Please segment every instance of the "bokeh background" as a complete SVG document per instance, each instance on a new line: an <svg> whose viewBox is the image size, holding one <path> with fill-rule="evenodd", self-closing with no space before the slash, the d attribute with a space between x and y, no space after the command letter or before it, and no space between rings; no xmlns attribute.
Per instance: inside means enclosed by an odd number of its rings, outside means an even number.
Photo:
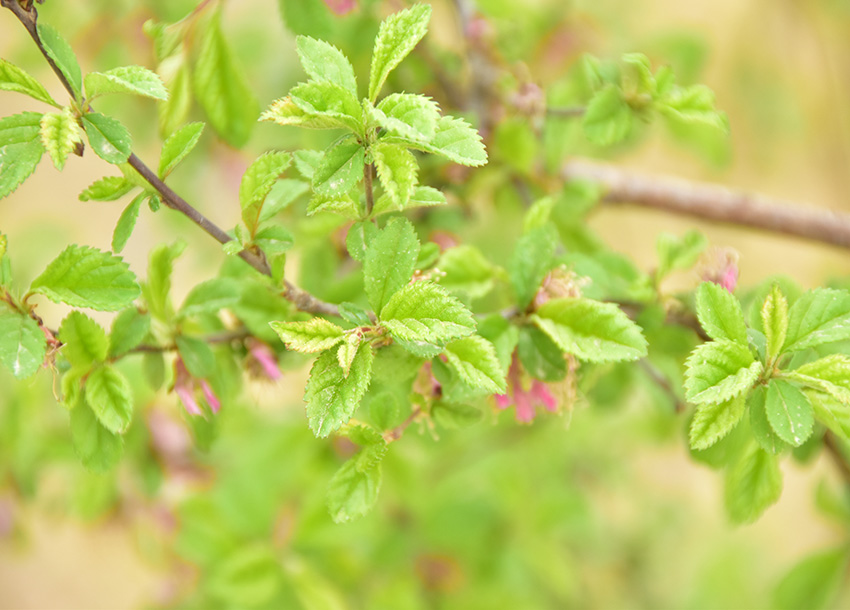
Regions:
<svg viewBox="0 0 850 610"><path fill-rule="evenodd" d="M723 512L722 475L693 460L686 447L686 419L650 388L624 393L612 382L566 416L539 419L532 427L517 426L508 413L460 430L433 435L415 427L390 451L378 508L363 520L343 526L331 523L323 504L324 485L344 457L345 448L314 440L304 424L300 398L307 373L296 361L278 384L250 384L239 409L221 415L218 438L206 454L190 448L175 398L164 393L142 395L145 422L164 430L170 440L149 466L111 476L88 475L75 460L67 436L67 415L53 400L49 374L19 385L0 370L0 608L203 607L210 549L272 548L283 563L286 584L276 607L339 608L769 608L772 589L787 570L808 554L847 540L847 525L824 514L841 481L827 457L815 455L804 464L783 461L785 485L781 500L753 525L733 527ZM605 154L622 166L723 184L817 207L850 210L850 3L846 0L548 1L479 0L476 4L503 51L499 62L545 88L556 88L585 51L612 60L629 51L645 52L656 64L671 63L682 81L708 83L732 124L729 142L686 148L662 128L648 128L639 143ZM44 160L31 180L0 204L0 230L8 235L15 276L32 279L70 240L108 250L121 203L80 203L75 195L110 169L96 157L72 158L61 174ZM655 235L698 227L713 243L739 251L742 286L782 273L807 288L850 273L850 257L836 248L624 207L595 212L590 222L609 244L648 270L655 265ZM141 32L145 20L176 21L192 9L194 1L151 0L69 3L47 0L40 14L68 37L86 71L130 64L154 66L149 39ZM200 149L174 177L174 186L222 227L234 226L240 216L235 196L242 171L257 154L269 148L319 147L323 137L261 123L245 150L232 150L207 133ZM293 42L274 0L233 0L225 4L227 34L263 107L301 79ZM190 247L176 268L175 294L185 294L194 283L216 274L221 248L176 214L144 214L123 255L141 276L152 245L184 238ZM12 14L0 13L0 56L37 74L57 100L66 96ZM154 159L159 145L152 103L115 98L98 106L129 124L140 157ZM451 69L464 48L453 1L435 0L432 30L424 44ZM356 22L356 15L327 28L332 41L351 55L362 75L377 21ZM1 93L0 116L34 108L36 103L12 93ZM64 310L45 302L38 309L47 320L60 320ZM403 2L370 3L385 14ZM147 456L151 441L142 434L137 454ZM835 607L850 607L850 591L843 592ZM411 84L434 86L415 74ZM240 600L251 591L224 593Z"/></svg>

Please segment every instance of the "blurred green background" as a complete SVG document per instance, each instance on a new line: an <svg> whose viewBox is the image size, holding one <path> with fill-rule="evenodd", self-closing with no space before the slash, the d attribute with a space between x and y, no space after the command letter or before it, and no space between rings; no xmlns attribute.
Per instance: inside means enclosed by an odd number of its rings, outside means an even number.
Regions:
<svg viewBox="0 0 850 610"><path fill-rule="evenodd" d="M390 450L378 507L353 524L333 525L324 504L325 484L350 450L345 444L315 440L305 425L300 398L307 372L295 362L278 384L251 383L238 408L220 414L217 439L207 454L193 448L174 397L164 393L140 395L141 409L126 450L134 464L113 475L90 475L75 461L68 437L67 415L53 400L49 373L22 385L0 370L0 608L240 607L274 589L268 608L764 608L782 574L808 554L847 540L847 521L825 515L841 485L833 465L820 455L801 465L785 460L782 499L753 526L731 527L722 509L722 476L690 458L685 438L686 420L657 389L637 384L626 369L611 376L567 417L539 417L533 426L518 426L506 412L470 427L434 435L415 426ZM847 0L579 1L478 1L510 72L556 92L583 52L614 60L627 51L645 52L656 64L671 63L683 83L703 82L712 87L733 128L729 145L710 143L696 151L683 148L663 128L649 128L639 145L615 150L607 156L627 167L717 182L809 205L849 210L850 157L850 4ZM69 240L108 249L121 204L77 202L75 195L107 170L99 158L72 158L63 174L44 161L29 182L0 204L0 230L8 236L15 275L31 279ZM617 207L596 212L590 221L608 243L648 271L654 264L654 236L698 226L713 242L739 251L743 286L783 273L806 287L849 274L849 258L840 250L752 231L711 226L637 209ZM96 1L70 4L47 0L40 14L68 37L86 71L155 61L141 25L148 19L175 21L192 9L194 1ZM328 137L260 123L246 149L235 152L208 135L174 180L175 187L222 227L234 226L240 214L235 201L240 176L249 161L268 148L319 147ZM301 78L293 43L274 0L241 0L226 3L228 35L263 108ZM184 237L191 245L175 270L177 295L214 274L222 256L218 246L180 217L144 214L123 255L142 275L151 245ZM66 98L21 27L8 13L0 13L0 55L38 75L57 99ZM359 74L364 72L377 22L360 13L315 27L353 58ZM149 101L103 100L98 110L118 116L130 126L141 158L156 158L156 112ZM437 0L427 49L452 70L463 47L453 2ZM404 84L439 96L420 56ZM26 97L0 94L1 116L32 108ZM52 324L65 310L44 301L38 311ZM362 2L383 15L404 3ZM850 607L850 591L844 591L834 607ZM282 574L268 567L280 559Z"/></svg>

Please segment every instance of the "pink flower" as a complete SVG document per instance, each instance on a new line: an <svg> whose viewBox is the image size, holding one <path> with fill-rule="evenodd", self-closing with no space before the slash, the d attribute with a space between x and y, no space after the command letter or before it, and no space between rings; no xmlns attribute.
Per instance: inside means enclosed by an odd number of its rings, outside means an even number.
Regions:
<svg viewBox="0 0 850 610"><path fill-rule="evenodd" d="M721 286L731 293L734 291L737 284L739 273L738 261L739 257L738 253L732 248L720 247L713 247L708 249L703 257L703 259L700 270L700 275L703 281L709 281L717 284Z"/></svg>
<svg viewBox="0 0 850 610"><path fill-rule="evenodd" d="M516 420L522 423L532 423L536 414L536 407L541 406L550 412L557 412L557 401L548 388L547 384L537 379L531 379L531 384L528 390L524 388L520 366L516 354L514 354L508 375L509 394L493 395L498 409L505 409L514 403L516 411Z"/></svg>
<svg viewBox="0 0 850 610"><path fill-rule="evenodd" d="M246 362L248 370L259 377L261 375L270 380L275 381L281 378L282 374L278 366L277 360L274 353L270 347L261 341L252 338L247 341L249 352Z"/></svg>
<svg viewBox="0 0 850 610"><path fill-rule="evenodd" d="M196 399L196 392L199 388L203 396L211 411L215 414L220 410L221 404L219 400L206 380L193 378L186 368L182 358L178 357L175 361L174 367L175 373L174 390L180 399L188 413L192 415L203 415L204 411Z"/></svg>
<svg viewBox="0 0 850 610"><path fill-rule="evenodd" d="M338 15L344 15L357 8L357 0L324 0L325 3L331 11Z"/></svg>

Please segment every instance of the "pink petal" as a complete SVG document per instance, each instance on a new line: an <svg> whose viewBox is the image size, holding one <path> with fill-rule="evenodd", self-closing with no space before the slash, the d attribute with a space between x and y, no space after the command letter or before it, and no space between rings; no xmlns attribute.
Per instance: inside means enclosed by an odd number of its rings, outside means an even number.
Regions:
<svg viewBox="0 0 850 610"><path fill-rule="evenodd" d="M219 400L206 380L200 379L199 383L205 398L213 413L215 414L219 412L221 405Z"/></svg>
<svg viewBox="0 0 850 610"><path fill-rule="evenodd" d="M718 283L728 291L733 292L737 284L738 276L738 267L733 265L726 268L720 278Z"/></svg>
<svg viewBox="0 0 850 610"><path fill-rule="evenodd" d="M544 406L549 411L554 413L557 409L557 401L551 393L550 393L546 384L538 380L534 380L530 393L534 401Z"/></svg>
<svg viewBox="0 0 850 610"><path fill-rule="evenodd" d="M279 380L283 375L278 367L277 361L271 349L262 342L257 341L251 343L250 352L251 354L261 366L267 377L271 380Z"/></svg>
<svg viewBox="0 0 850 610"><path fill-rule="evenodd" d="M494 396L496 406L500 409L504 409L510 406L513 402L511 397L507 394L498 394Z"/></svg>
<svg viewBox="0 0 850 610"><path fill-rule="evenodd" d="M529 394L521 390L517 391L515 388L514 396L516 407L516 420L522 423L530 423L534 420L535 414L535 410L530 398Z"/></svg>
<svg viewBox="0 0 850 610"><path fill-rule="evenodd" d="M357 7L357 0L324 0L329 9L337 15L344 15L353 10Z"/></svg>
<svg viewBox="0 0 850 610"><path fill-rule="evenodd" d="M194 396L194 392L190 389L183 386L175 386L175 391L183 404L187 412L192 415L202 415L203 413Z"/></svg>

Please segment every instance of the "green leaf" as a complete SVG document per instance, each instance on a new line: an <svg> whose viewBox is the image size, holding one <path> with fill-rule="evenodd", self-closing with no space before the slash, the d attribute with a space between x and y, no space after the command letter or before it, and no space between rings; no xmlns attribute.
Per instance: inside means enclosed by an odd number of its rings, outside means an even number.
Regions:
<svg viewBox="0 0 850 610"><path fill-rule="evenodd" d="M506 381L494 348L490 342L478 336L472 336L449 343L445 348L445 354L449 365L453 367L463 381L472 387L484 390L489 393L496 394L504 394L506 390Z"/></svg>
<svg viewBox="0 0 850 610"><path fill-rule="evenodd" d="M168 100L157 104L159 130L162 137L170 136L187 120L192 104L192 76L190 68L186 60L187 53L181 52L168 58L160 64L159 70L163 75L170 93Z"/></svg>
<svg viewBox="0 0 850 610"><path fill-rule="evenodd" d="M647 343L639 327L621 310L615 304L599 302L581 298L562 298L551 300L542 305L529 319L542 330L564 351L574 355L581 360L591 362L611 362L636 360L647 355Z"/></svg>
<svg viewBox="0 0 850 610"><path fill-rule="evenodd" d="M343 87L357 97L357 85L353 67L347 57L338 49L329 43L305 36L298 36L296 40L298 54L302 65L309 76L316 81L327 81Z"/></svg>
<svg viewBox="0 0 850 610"><path fill-rule="evenodd" d="M9 62L4 59L0 59L0 90L19 92L57 108L61 108L61 105L54 100L43 86L34 78L20 68Z"/></svg>
<svg viewBox="0 0 850 610"><path fill-rule="evenodd" d="M438 401L431 406L431 416L436 423L444 428L451 429L457 429L467 427L475 424L481 421L484 415L480 409L472 405L453 403L445 401Z"/></svg>
<svg viewBox="0 0 850 610"><path fill-rule="evenodd" d="M132 400L132 391L128 380L119 372L112 367L107 365L94 370L86 380L85 391L86 400L100 423L109 431L116 434L123 434L129 426L132 420L133 405Z"/></svg>
<svg viewBox="0 0 850 610"><path fill-rule="evenodd" d="M822 423L840 438L850 443L850 405L844 404L835 399L827 393L809 389L804 392L812 407L818 421Z"/></svg>
<svg viewBox="0 0 850 610"><path fill-rule="evenodd" d="M372 150L374 161L381 184L395 206L400 209L404 209L407 205L414 188L417 183L418 165L412 153L402 146L392 144L378 143Z"/></svg>
<svg viewBox="0 0 850 610"><path fill-rule="evenodd" d="M161 179L166 178L176 167L179 163L185 159L198 143L205 128L205 124L201 122L194 122L185 125L170 135L163 144L160 159L158 174Z"/></svg>
<svg viewBox="0 0 850 610"><path fill-rule="evenodd" d="M168 99L168 91L159 76L153 72L141 66L126 66L113 69L106 72L92 72L86 75L84 81L86 95L89 101L101 95L120 93L127 93L151 98L164 101Z"/></svg>
<svg viewBox="0 0 850 610"><path fill-rule="evenodd" d="M273 122L283 126L293 126L311 129L329 129L350 128L349 119L342 120L326 114L319 115L306 112L299 107L289 96L276 100L260 117L260 121ZM309 175L304 174L308 179L313 173ZM308 152L318 152L316 151L304 151ZM298 170L301 171L301 165Z"/></svg>
<svg viewBox="0 0 850 610"><path fill-rule="evenodd" d="M225 553L220 560L209 569L206 586L210 596L224 606L247 608L269 604L284 585L281 563L270 546L255 543L238 547L231 552Z"/></svg>
<svg viewBox="0 0 850 610"><path fill-rule="evenodd" d="M337 350L337 359L339 364L343 371L343 376L348 377L353 361L358 351L362 338L358 333L349 333L344 339Z"/></svg>
<svg viewBox="0 0 850 610"><path fill-rule="evenodd" d="M201 339L185 335L178 335L175 341L180 355L188 371L193 377L200 378L207 378L213 375L216 367L215 356L210 346L206 342Z"/></svg>
<svg viewBox="0 0 850 610"><path fill-rule="evenodd" d="M813 433L814 417L812 407L805 395L798 387L786 381L779 379L771 379L768 385L765 407L767 418L777 435L788 444L798 448Z"/></svg>
<svg viewBox="0 0 850 610"><path fill-rule="evenodd" d="M378 316L394 294L407 284L412 275L419 252L420 246L414 227L409 221L403 218L393 218L387 224L371 241L367 250L363 266L364 276L364 289L371 306Z"/></svg>
<svg viewBox="0 0 850 610"><path fill-rule="evenodd" d="M76 120L68 107L61 112L44 114L41 119L41 142L57 169L61 171L69 155L82 140Z"/></svg>
<svg viewBox="0 0 850 610"><path fill-rule="evenodd" d="M716 110L714 93L704 85L698 84L687 87L673 87L670 92L657 102L657 108L662 115L677 122L691 124L702 124L713 128L725 134L729 133L728 119L725 114Z"/></svg>
<svg viewBox="0 0 850 610"><path fill-rule="evenodd" d="M140 211L141 205L147 196L147 193L141 193L127 206L120 216L113 233L112 244L111 242L112 250L116 254L121 252L125 246L134 229Z"/></svg>
<svg viewBox="0 0 850 610"><path fill-rule="evenodd" d="M40 142L30 142L26 143L10 145L0 148L0 198L6 197L13 192L33 173L43 154L44 150Z"/></svg>
<svg viewBox="0 0 850 610"><path fill-rule="evenodd" d="M117 120L98 113L93 112L83 115L82 120L91 147L96 154L107 162L114 164L126 163L131 153L131 137L127 129Z"/></svg>
<svg viewBox="0 0 850 610"><path fill-rule="evenodd" d="M769 362L775 362L780 354L786 338L788 323L788 304L778 285L774 284L761 309L761 315L766 342L767 357Z"/></svg>
<svg viewBox="0 0 850 610"><path fill-rule="evenodd" d="M284 318L291 313L291 304L282 298L278 291L271 290L268 286L260 283L251 283L244 288L240 299L233 307L233 312L251 332L256 337L266 342L270 343L276 340L276 334L269 325L269 320Z"/></svg>
<svg viewBox="0 0 850 610"><path fill-rule="evenodd" d="M250 88L243 69L237 65L230 47L221 30L221 9L216 9L200 37L198 57L194 70L194 87L195 95L216 132L230 145L240 149L249 139L254 124L259 113L259 103Z"/></svg>
<svg viewBox="0 0 850 610"><path fill-rule="evenodd" d="M264 200L259 216L259 222L262 223L272 218L278 213L288 207L302 195L309 190L310 185L298 179L280 179L274 183L269 193Z"/></svg>
<svg viewBox="0 0 850 610"><path fill-rule="evenodd" d="M439 283L452 293L466 294L471 299L481 298L493 289L495 270L493 266L477 247L463 244L444 250L435 266L444 274L439 279Z"/></svg>
<svg viewBox="0 0 850 610"><path fill-rule="evenodd" d="M740 303L730 292L721 286L712 282L702 282L698 289L696 296L696 313L702 326L711 338L719 340L723 339L735 342L743 346L748 344L747 333L745 321Z"/></svg>
<svg viewBox="0 0 850 610"><path fill-rule="evenodd" d="M70 420L71 436L74 450L85 467L96 472L106 472L115 466L120 460L124 446L122 437L112 432L99 422L91 408L84 401L78 403L71 411Z"/></svg>
<svg viewBox="0 0 850 610"><path fill-rule="evenodd" d="M708 243L707 238L700 231L692 230L681 237L667 233L660 234L657 239L656 246L659 262L655 275L658 282L671 272L677 270L687 270L694 266L701 254L705 249Z"/></svg>
<svg viewBox="0 0 850 610"><path fill-rule="evenodd" d="M690 427L690 447L695 450L705 450L727 435L738 423L742 418L745 412L746 403L745 396L741 395L721 403L702 405L698 406Z"/></svg>
<svg viewBox="0 0 850 610"><path fill-rule="evenodd" d="M518 241L509 264L509 273L512 286L517 297L517 306L523 311L531 302L547 274L553 266L555 249L557 244L557 233L551 225L533 229L521 237Z"/></svg>
<svg viewBox="0 0 850 610"><path fill-rule="evenodd" d="M567 371L565 356L560 347L545 333L535 326L524 326L519 329L516 341L517 353L524 370L533 378L548 382L556 382L564 379ZM510 361L510 353L505 359L504 355L502 361L504 370L507 371Z"/></svg>
<svg viewBox="0 0 850 610"><path fill-rule="evenodd" d="M149 315L141 313L135 308L128 308L119 313L113 321L111 329L109 344L109 357L115 358L125 354L139 346L148 335L151 328L151 319Z"/></svg>
<svg viewBox="0 0 850 610"><path fill-rule="evenodd" d="M360 467L356 457L347 461L334 475L329 482L327 494L327 502L330 515L335 523L344 523L364 515L370 511L377 501L382 479L382 471L379 463L367 468Z"/></svg>
<svg viewBox="0 0 850 610"><path fill-rule="evenodd" d="M362 262L365 260L369 246L378 233L378 229L374 223L369 221L361 221L353 224L349 229L346 235L346 246L350 256L355 260Z"/></svg>
<svg viewBox="0 0 850 610"><path fill-rule="evenodd" d="M727 472L725 487L725 504L732 521L736 523L749 523L758 519L765 510L779 499L782 489L782 475L775 457L769 454L755 444L751 444L747 451Z"/></svg>
<svg viewBox="0 0 850 610"><path fill-rule="evenodd" d="M389 133L413 142L428 143L434 138L440 115L439 107L434 101L426 96L402 93L394 93L383 98L376 108L372 109L373 118L379 125Z"/></svg>
<svg viewBox="0 0 850 610"><path fill-rule="evenodd" d="M35 321L28 316L9 311L0 311L0 361L18 379L24 379L36 373L43 363L46 352L46 337Z"/></svg>
<svg viewBox="0 0 850 610"><path fill-rule="evenodd" d="M239 300L241 291L240 283L235 279L227 277L221 277L208 280L194 286L185 299L178 313L178 318L183 318L205 314L216 314L224 309L231 308Z"/></svg>
<svg viewBox="0 0 850 610"><path fill-rule="evenodd" d="M83 190L78 197L80 201L113 201L118 199L132 190L135 186L124 177L114 176L107 176L96 181Z"/></svg>
<svg viewBox="0 0 850 610"><path fill-rule="evenodd" d="M850 291L819 288L807 292L794 303L788 312L788 330L782 351L796 351L838 341L850 339Z"/></svg>
<svg viewBox="0 0 850 610"><path fill-rule="evenodd" d="M758 386L747 396L747 406L749 410L749 416L750 428L755 439L762 448L772 454L776 455L780 453L788 446L774 431L768 420L766 410L766 400L767 390L765 386Z"/></svg>
<svg viewBox="0 0 850 610"><path fill-rule="evenodd" d="M836 400L850 407L850 358L842 354L833 354L810 363L805 364L786 374L788 378L815 389L826 393Z"/></svg>
<svg viewBox="0 0 850 610"><path fill-rule="evenodd" d="M254 233L258 227L264 201L271 191L275 183L289 166L292 158L290 154L285 152L269 152L262 155L251 164L243 175L240 185L239 195L242 211L242 218L248 228Z"/></svg>
<svg viewBox="0 0 850 610"><path fill-rule="evenodd" d="M389 74L413 49L426 34L431 14L431 6L423 4L416 4L412 8L400 11L392 15L382 22L379 31L374 47L371 66L369 88L369 100L374 103Z"/></svg>
<svg viewBox="0 0 850 610"><path fill-rule="evenodd" d="M320 212L335 213L351 220L359 219L362 215L360 207L349 195L345 194L333 196L326 196L316 194L310 201L307 208L307 216L312 216Z"/></svg>
<svg viewBox="0 0 850 610"><path fill-rule="evenodd" d="M87 372L96 363L104 362L107 358L109 346L109 340L103 328L93 320L79 311L72 311L63 321L60 327L58 336L63 344L61 353L73 367Z"/></svg>
<svg viewBox="0 0 850 610"><path fill-rule="evenodd" d="M169 298L171 287L171 278L174 260L182 253L186 246L186 241L179 241L171 245L162 244L156 247L150 254L148 267L147 280L142 287L145 300L152 315L159 320L170 322L173 315L172 307Z"/></svg>
<svg viewBox="0 0 850 610"><path fill-rule="evenodd" d="M29 290L45 295L52 301L65 303L72 306L107 311L115 311L131 304L141 293L135 276L124 261L120 258L87 246L69 245L33 282Z"/></svg>
<svg viewBox="0 0 850 610"><path fill-rule="evenodd" d="M340 342L344 336L344 330L335 324L322 318L316 317L306 322L282 322L274 321L269 324L289 349L305 353L316 353L328 350Z"/></svg>
<svg viewBox="0 0 850 610"><path fill-rule="evenodd" d="M439 119L434 137L429 143L410 142L410 146L435 154L441 155L449 160L462 165L475 167L485 165L487 161L487 153L480 135L472 126L462 119L449 116L444 116Z"/></svg>
<svg viewBox="0 0 850 610"><path fill-rule="evenodd" d="M366 391L370 382L373 357L371 346L362 342L353 360L347 378L337 360L335 350L327 350L318 357L312 367L305 392L306 409L310 427L317 437L324 438L350 420Z"/></svg>
<svg viewBox="0 0 850 610"><path fill-rule="evenodd" d="M313 188L316 193L327 196L333 196L344 195L363 178L365 154L364 148L355 141L347 139L333 145L326 151L322 161L317 168L313 177Z"/></svg>
<svg viewBox="0 0 850 610"><path fill-rule="evenodd" d="M313 121L317 121L315 128L325 128L329 122L333 124L338 128L347 128L359 134L363 131L363 113L362 108L356 96L346 89L334 83L323 81L298 84L292 88L288 99ZM278 116L287 108L284 104L276 110Z"/></svg>
<svg viewBox="0 0 850 610"><path fill-rule="evenodd" d="M821 610L829 607L841 588L848 563L848 549L843 545L836 549L816 553L807 557L791 569L780 581L773 594L773 606L779 610L796 610L803 608L810 610Z"/></svg>
<svg viewBox="0 0 850 610"><path fill-rule="evenodd" d="M328 37L333 33L334 16L322 0L301 0L293 2L292 0L279 0L280 12L286 27L294 34L308 35L322 37Z"/></svg>
<svg viewBox="0 0 850 610"><path fill-rule="evenodd" d="M458 301L447 293L442 287L427 281L419 281L404 287L393 295L381 312L381 322L396 339L414 344L422 344L423 347L431 345L442 345L454 339L459 339L472 334L475 328L475 323L470 312Z"/></svg>
<svg viewBox="0 0 850 610"><path fill-rule="evenodd" d="M616 85L608 84L594 95L588 103L582 122L585 135L591 143L601 146L610 146L623 140L632 132L633 116L631 108L623 97L623 93Z"/></svg>
<svg viewBox="0 0 850 610"><path fill-rule="evenodd" d="M72 48L56 29L44 23L38 23L37 32L47 54L53 61L67 80L74 92L74 97L79 101L82 97L82 76L80 67Z"/></svg>
<svg viewBox="0 0 850 610"><path fill-rule="evenodd" d="M44 115L41 113L29 112L25 112L0 119L0 148L16 144L24 144L34 142L40 142L41 119Z"/></svg>
<svg viewBox="0 0 850 610"><path fill-rule="evenodd" d="M686 363L686 376L685 387L687 400L696 404L704 404L724 402L746 391L754 385L763 369L762 363L755 360L749 349L739 344L726 340L719 340L700 345L692 353Z"/></svg>
<svg viewBox="0 0 850 610"><path fill-rule="evenodd" d="M294 161L296 168L303 177L311 181L316 169L321 162L324 156L324 151L308 150L301 150L293 152Z"/></svg>
<svg viewBox="0 0 850 610"><path fill-rule="evenodd" d="M367 312L361 307L353 303L348 302L344 302L339 305L339 312L341 317L345 320L357 326L370 326L372 323Z"/></svg>

